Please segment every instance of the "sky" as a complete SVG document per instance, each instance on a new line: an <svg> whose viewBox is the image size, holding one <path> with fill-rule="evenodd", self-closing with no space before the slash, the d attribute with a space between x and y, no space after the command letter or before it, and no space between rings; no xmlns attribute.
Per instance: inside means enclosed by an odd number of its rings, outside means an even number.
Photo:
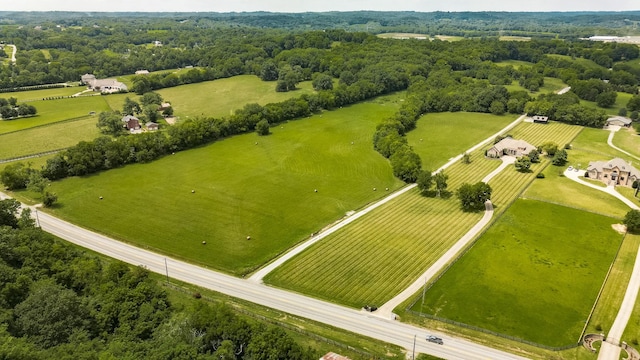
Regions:
<svg viewBox="0 0 640 360"><path fill-rule="evenodd" d="M0 11L109 11L182 12L242 12L259 11L282 12L313 12L366 10L389 11L416 11L420 12L447 11L457 12L462 11L619 11L640 10L640 0L398 0L394 1L384 0L155 0L151 1L147 0L2 0Z"/></svg>

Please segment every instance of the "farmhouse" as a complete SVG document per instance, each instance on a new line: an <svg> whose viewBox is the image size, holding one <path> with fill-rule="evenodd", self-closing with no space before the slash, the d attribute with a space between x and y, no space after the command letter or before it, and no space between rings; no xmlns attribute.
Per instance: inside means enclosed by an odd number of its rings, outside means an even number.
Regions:
<svg viewBox="0 0 640 360"><path fill-rule="evenodd" d="M612 117L611 117L606 120L606 124L607 126L611 125L625 127L629 127L633 121L629 118L620 116L614 116Z"/></svg>
<svg viewBox="0 0 640 360"><path fill-rule="evenodd" d="M487 151L486 156L493 158L498 158L504 155L519 157L525 155L527 155L533 150L537 148L523 140L518 140L508 137L503 139L497 143Z"/></svg>
<svg viewBox="0 0 640 360"><path fill-rule="evenodd" d="M593 161L589 163L585 176L591 179L596 179L601 181L608 185L620 185L628 187L631 187L635 181L640 179L640 171L620 158L615 158L609 161Z"/></svg>
<svg viewBox="0 0 640 360"><path fill-rule="evenodd" d="M533 122L536 123L548 123L548 118L547 116L535 115L532 118Z"/></svg>
<svg viewBox="0 0 640 360"><path fill-rule="evenodd" d="M146 127L148 131L153 131L158 130L159 127L157 123L151 122L149 122L145 124L145 128Z"/></svg>
<svg viewBox="0 0 640 360"><path fill-rule="evenodd" d="M123 91L129 91L126 85L114 79L98 79L92 74L85 74L81 76L81 82L87 86L94 91L98 91L104 93L111 93Z"/></svg>
<svg viewBox="0 0 640 360"><path fill-rule="evenodd" d="M137 130L141 128L140 124L139 119L134 116L130 115L127 115L122 118L123 125L126 129L130 131L133 130Z"/></svg>

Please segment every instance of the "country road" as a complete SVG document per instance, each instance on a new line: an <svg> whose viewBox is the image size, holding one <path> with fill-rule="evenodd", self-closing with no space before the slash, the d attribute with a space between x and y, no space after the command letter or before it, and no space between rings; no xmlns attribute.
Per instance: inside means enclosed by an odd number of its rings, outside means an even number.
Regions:
<svg viewBox="0 0 640 360"><path fill-rule="evenodd" d="M491 360L525 359L518 356L467 341L395 321L378 317L363 311L351 309L257 283L223 274L129 245L79 227L43 212L37 212L38 222L42 229L72 243L133 265L141 265L153 272L164 275L167 270L170 278L179 280L295 315L306 318L412 350L414 335L420 340L416 342L416 352L429 354L446 359L472 360L476 359ZM428 343L423 339L430 334L435 334L444 339L444 345Z"/></svg>

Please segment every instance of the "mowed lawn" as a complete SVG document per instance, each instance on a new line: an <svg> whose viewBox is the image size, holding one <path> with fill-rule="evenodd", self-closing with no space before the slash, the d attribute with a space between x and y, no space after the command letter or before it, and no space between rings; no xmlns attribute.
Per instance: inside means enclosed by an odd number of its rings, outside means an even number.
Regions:
<svg viewBox="0 0 640 360"><path fill-rule="evenodd" d="M80 141L90 141L100 135L99 129L97 127L97 117L93 116L73 121L57 123L5 134L0 134L0 159L12 158L44 152L69 147L75 145Z"/></svg>
<svg viewBox="0 0 640 360"><path fill-rule="evenodd" d="M640 136L635 130L631 129L624 129L624 128L615 133L613 140L613 144L626 151L640 158Z"/></svg>
<svg viewBox="0 0 640 360"><path fill-rule="evenodd" d="M623 237L610 227L618 221L611 218L544 202L520 199L478 241L474 247L439 279L426 293L423 306L422 300L417 301L412 309L437 316L520 338L549 346L562 346L572 344L577 341L610 265L614 258Z"/></svg>
<svg viewBox="0 0 640 360"><path fill-rule="evenodd" d="M445 112L443 113L431 113L424 116L417 122L417 128L407 133L407 140L422 160L423 168L433 170L438 168L448 161L448 159L457 156L482 140L488 138L516 119L513 115L498 116L490 114L459 112Z"/></svg>
<svg viewBox="0 0 640 360"><path fill-rule="evenodd" d="M108 111L109 107L105 101L104 96L93 96L89 97L82 97L40 101L34 101L29 103L37 108L38 114L33 117L21 118L13 120L0 120L0 134L34 127L81 117L88 116L91 111L98 113L104 111Z"/></svg>
<svg viewBox="0 0 640 360"><path fill-rule="evenodd" d="M267 283L356 308L368 304L381 305L403 290L439 258L482 217L482 213L466 213L461 210L458 200L453 196L447 199L423 196L415 189L387 203L328 237L274 271L264 279ZM494 188L494 203L498 212L504 210L535 177L535 171L539 171L546 163L534 165L534 172L522 174L509 167L489 184ZM474 183L481 180L499 165L501 161L485 159L483 148L471 154L471 164L456 163L444 171L449 177L449 189L452 193L464 182ZM531 124L521 124L511 131L535 143L546 140L569 141L579 132L581 128L557 123L547 125ZM466 142L467 137L449 137L449 141L455 144L458 139ZM484 140L488 134L478 133L478 141ZM423 151L427 151L430 143L423 141ZM468 126L459 130L473 133ZM446 163L446 158L441 158L441 163Z"/></svg>
<svg viewBox="0 0 640 360"><path fill-rule="evenodd" d="M392 192L403 184L393 176L389 162L372 149L372 138L376 124L397 111L397 103L387 102L383 104L365 103L291 122L272 128L272 135L260 137L253 133L236 136L199 148L170 155L148 164L132 165L82 178L71 178L52 184L51 189L59 195L59 205L52 212L75 223L126 241L233 274L246 274L345 214L385 195L387 186Z"/></svg>

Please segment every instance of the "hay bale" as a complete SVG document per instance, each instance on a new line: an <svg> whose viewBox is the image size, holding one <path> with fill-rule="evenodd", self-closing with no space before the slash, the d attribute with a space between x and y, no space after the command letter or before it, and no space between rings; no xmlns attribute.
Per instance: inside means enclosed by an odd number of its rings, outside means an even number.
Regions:
<svg viewBox="0 0 640 360"><path fill-rule="evenodd" d="M247 236L246 238L247 240L251 240L251 236Z"/></svg>

